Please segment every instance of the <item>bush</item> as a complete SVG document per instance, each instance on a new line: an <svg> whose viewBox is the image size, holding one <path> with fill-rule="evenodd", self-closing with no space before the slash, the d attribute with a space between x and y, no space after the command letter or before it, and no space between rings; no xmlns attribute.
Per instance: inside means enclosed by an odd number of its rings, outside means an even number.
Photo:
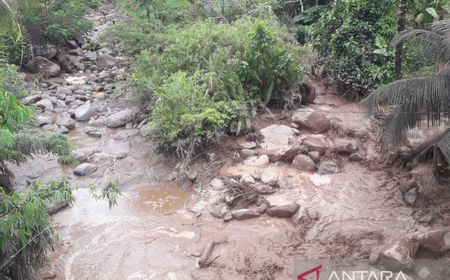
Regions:
<svg viewBox="0 0 450 280"><path fill-rule="evenodd" d="M14 193L9 195L0 186L0 215L2 218L0 225L0 262L2 265L0 269L0 279L36 279L37 271L45 262L47 252L50 248L52 235L51 220L47 212L51 203L65 201L73 203L74 199L71 188L66 177L61 178L48 182L35 182L30 190L24 194Z"/></svg>
<svg viewBox="0 0 450 280"><path fill-rule="evenodd" d="M151 117L150 133L165 150L177 151L179 156L186 158L196 148L213 140L226 133L241 133L250 128L251 118L256 108L271 105L281 106L299 97L298 87L301 71L298 58L299 49L285 42L286 30L282 29L275 20L253 20L249 18L243 18L231 24L217 23L209 20L197 22L187 26L182 30L169 30L165 36L165 46L160 52L144 51L138 56L137 70L133 78L134 83L142 90L138 96L141 103L145 101L149 112L153 109Z"/></svg>
<svg viewBox="0 0 450 280"><path fill-rule="evenodd" d="M397 7L395 1L383 0L379 1L359 0L350 0L348 1L335 1L330 11L324 13L321 19L314 27L314 44L329 71L331 78L340 83L345 91L353 91L360 95L364 95L379 84L387 83L393 79L393 65L394 51L388 48L388 43L396 33L397 24L395 12Z"/></svg>

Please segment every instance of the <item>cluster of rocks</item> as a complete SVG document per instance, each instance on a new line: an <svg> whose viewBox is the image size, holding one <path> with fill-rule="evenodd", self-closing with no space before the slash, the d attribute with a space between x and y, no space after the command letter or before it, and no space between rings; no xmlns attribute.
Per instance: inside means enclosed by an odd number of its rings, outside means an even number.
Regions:
<svg viewBox="0 0 450 280"><path fill-rule="evenodd" d="M406 237L383 246L375 248L370 255L369 262L373 265L378 265L394 271L399 271L410 272L420 277L420 279L428 279L429 271L425 271L424 268L416 266L415 259L419 251L423 254L426 254L437 257L442 256L450 252L450 226L432 230L424 233L416 234L410 237Z"/></svg>
<svg viewBox="0 0 450 280"><path fill-rule="evenodd" d="M240 154L244 158L244 165L258 167L264 167L279 161L289 163L294 167L301 171L310 172L317 172L322 175L327 174L333 174L339 172L338 156L345 156L351 161L357 161L363 159L360 154L357 140L346 138L339 138L331 140L323 134L331 128L330 121L325 114L316 111L310 108L297 110L292 117L292 122L290 126L282 125L272 125L262 129L259 132L260 144L253 141L240 143L241 149ZM300 128L312 132L300 135Z"/></svg>
<svg viewBox="0 0 450 280"><path fill-rule="evenodd" d="M103 133L100 127L114 128L123 127L132 128L136 127L135 121L136 111L129 108L125 108L112 111L104 100L114 92L117 76L125 72L120 62L127 59L120 56L119 49L110 49L104 42L98 45L90 43L82 47L80 43L73 41L68 41L66 50L62 50L50 44L36 45L34 50L35 58L28 63L29 72L38 74L30 77L40 79L38 89L30 89L31 94L23 100L25 104L36 107L39 114L36 119L36 124L44 130L50 132L68 133L80 124L85 134L90 137L101 138ZM98 167L91 163L83 162L87 156L78 152L74 156L82 163L74 169L73 173L78 176L85 176L96 172Z"/></svg>
<svg viewBox="0 0 450 280"><path fill-rule="evenodd" d="M275 193L278 186L278 181L277 174L267 171L263 171L259 176L255 175L244 175L240 177L239 181L235 178L225 178L223 179L215 178L211 181L210 185L214 190L222 192L221 199L217 202L210 206L210 214L214 217L222 219L226 222L233 220L245 220L259 217L265 213L269 216L281 218L289 218L298 212L300 206L295 202L283 205L273 205L263 196Z"/></svg>

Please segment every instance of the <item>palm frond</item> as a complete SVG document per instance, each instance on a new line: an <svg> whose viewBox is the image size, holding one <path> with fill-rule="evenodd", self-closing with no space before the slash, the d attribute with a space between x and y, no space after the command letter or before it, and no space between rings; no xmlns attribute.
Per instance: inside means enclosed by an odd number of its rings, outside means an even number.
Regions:
<svg viewBox="0 0 450 280"><path fill-rule="evenodd" d="M438 75L429 77L421 77L399 80L381 87L374 91L362 101L363 105L367 106L371 115L382 108L389 108L395 110L385 121L383 132L383 138L389 142L398 143L403 139L407 130L420 125L423 119L427 120L429 125L433 126L438 125L443 121L449 119L450 113L450 76L442 76Z"/></svg>
<svg viewBox="0 0 450 280"><path fill-rule="evenodd" d="M438 62L444 64L450 64L450 34L446 34L445 28L442 26L439 30L443 32L436 32L433 30L418 29L414 30L404 31L399 34L391 42L391 46L396 46L399 44L404 42L409 39L414 38L420 44L421 44L426 54L433 58Z"/></svg>
<svg viewBox="0 0 450 280"><path fill-rule="evenodd" d="M416 157L429 159L431 153L433 155L433 151L438 148L441 151L445 158L448 163L450 163L450 128L449 128L437 137L428 143L426 147L422 150L420 152Z"/></svg>

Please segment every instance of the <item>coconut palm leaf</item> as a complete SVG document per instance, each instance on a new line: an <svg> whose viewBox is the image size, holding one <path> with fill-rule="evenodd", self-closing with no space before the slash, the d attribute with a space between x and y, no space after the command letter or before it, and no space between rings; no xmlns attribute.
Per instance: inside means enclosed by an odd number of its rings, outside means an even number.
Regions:
<svg viewBox="0 0 450 280"><path fill-rule="evenodd" d="M443 20L445 21L440 21L433 24L429 25L429 29L418 29L401 32L398 36L391 41L391 46L396 46L401 43L411 38L415 38L417 42L421 44L427 54L431 57L435 59L440 63L445 64L450 64L450 20Z"/></svg>
<svg viewBox="0 0 450 280"><path fill-rule="evenodd" d="M426 119L429 125L439 125L442 121L450 119L450 76L440 75L414 78L399 80L381 87L374 91L366 98L362 102L369 110L369 114L373 114L374 112L386 107L394 110L385 121L383 132L383 139L388 142L399 143L404 137L407 130L421 125L422 120Z"/></svg>

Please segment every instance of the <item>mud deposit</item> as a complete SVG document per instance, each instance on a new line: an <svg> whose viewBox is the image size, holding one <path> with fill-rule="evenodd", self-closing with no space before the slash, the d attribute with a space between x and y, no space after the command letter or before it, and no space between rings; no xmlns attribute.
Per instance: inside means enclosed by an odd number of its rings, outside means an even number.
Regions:
<svg viewBox="0 0 450 280"><path fill-rule="evenodd" d="M442 223L442 217L450 212L450 196L447 188L436 183L428 166L420 165L409 171L397 164L387 168L381 164L383 155L376 143L377 127L366 118L364 113L356 104L346 103L324 91L309 108L326 114L331 121L331 130L323 135L301 130L293 137L297 141L319 139L330 152L323 153L318 161L333 160L339 169L338 173L329 174L301 171L289 163L273 160L257 167L246 163L240 145L249 139L228 139L210 150L225 163L219 168L207 174L201 172L211 166L211 162L200 158L193 168L199 172L198 184L195 189L184 184L167 180L175 165L154 152L154 146L151 141L141 136L138 121L128 121L118 128L108 128L105 121L116 113L138 108L125 100L111 98L106 89L108 82L98 85L97 76L106 74L112 77L127 70L119 61L128 59L115 52L114 65L108 73L99 72L86 62L86 70L63 75L55 87L66 86L75 92L87 86L93 87L87 96L74 101L80 107L88 100L96 109L96 114L87 122L76 122L76 127L68 135L81 161L97 166L95 173L80 177L73 174L74 166L62 166L52 157L39 157L16 169L19 184L23 190L30 181L55 177L62 173L67 175L75 188L76 204L53 215L56 237L49 265L42 271L41 280L49 273L56 274L56 279L74 280L93 279L167 279L172 280L197 279L295 279L293 262L300 259L339 258L367 258L372 248L401 237L424 231ZM223 194L208 185L213 178L251 176L260 177L264 171L277 176L277 186L274 194L263 196L272 205L299 204L300 209L295 218L276 218L263 214L257 218L241 221L234 220L225 222L210 215L211 206L221 201ZM110 209L107 202L94 200L85 186L92 184L100 186L111 180L119 180L122 193L117 206ZM89 15L98 23L91 38L97 38L104 28L121 17L112 6L105 6L102 13L97 12ZM419 184L419 196L414 206L407 206L398 187L401 181L412 176ZM359 155L357 161L330 151L339 139L355 141ZM274 124L290 125L290 115L275 112L272 116L261 115L256 125L259 130ZM203 247L210 241L219 242L213 250L208 268L198 268L197 260ZM266 155L272 157L274 144L258 142L258 146L251 151L255 156ZM41 114L52 118L77 109L74 104ZM46 95L47 89L37 88L37 94ZM279 143L278 137L271 137L271 141ZM109 50L103 48L98 51L98 55ZM86 133L95 131L95 137Z"/></svg>

